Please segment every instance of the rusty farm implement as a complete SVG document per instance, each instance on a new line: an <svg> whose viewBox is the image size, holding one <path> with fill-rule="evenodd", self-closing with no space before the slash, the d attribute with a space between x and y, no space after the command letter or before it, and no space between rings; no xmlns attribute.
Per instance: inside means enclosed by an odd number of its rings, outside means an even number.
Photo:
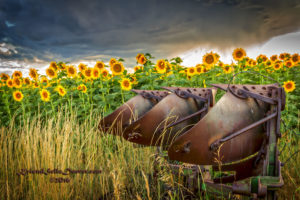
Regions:
<svg viewBox="0 0 300 200"><path fill-rule="evenodd" d="M249 199L276 199L276 192L283 184L281 173L281 163L278 158L278 152L277 143L281 136L280 129L281 112L285 107L285 90L277 84L259 85L211 84L212 88L163 87L161 91L133 90L137 95L117 109L111 114L102 119L99 125L99 129L112 134L120 136L129 141L144 146L158 146L158 151L156 156L165 159L168 167L175 175L184 170L183 184L192 196L206 194L216 197L230 198L237 194ZM217 90L222 90L226 93L216 102L215 97ZM158 174L160 169L164 167L154 162L155 168L154 177Z"/></svg>

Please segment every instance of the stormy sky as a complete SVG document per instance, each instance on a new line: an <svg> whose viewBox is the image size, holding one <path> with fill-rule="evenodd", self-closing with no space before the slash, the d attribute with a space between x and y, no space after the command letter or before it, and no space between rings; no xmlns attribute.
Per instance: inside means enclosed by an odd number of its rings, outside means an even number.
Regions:
<svg viewBox="0 0 300 200"><path fill-rule="evenodd" d="M94 60L102 60L106 61L111 57L123 57L128 65L133 65L136 54L140 52L150 52L157 58L175 56L195 48L217 48L223 51L237 47L245 48L265 43L273 37L300 31L300 0L208 0L109 0L103 1L97 0L0 0L0 59L1 64L23 61L33 65L54 60L59 61ZM293 44L299 44L299 37L295 37Z"/></svg>

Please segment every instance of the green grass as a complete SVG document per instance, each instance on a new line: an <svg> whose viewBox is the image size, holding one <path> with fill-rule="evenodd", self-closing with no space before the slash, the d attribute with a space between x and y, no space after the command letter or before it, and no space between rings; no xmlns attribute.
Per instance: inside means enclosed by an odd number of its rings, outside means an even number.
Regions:
<svg viewBox="0 0 300 200"><path fill-rule="evenodd" d="M90 115L84 122L80 122L75 118L76 114L60 111L55 118L49 119L45 122L38 118L24 122L22 127L15 127L13 120L9 127L0 127L0 161L1 165L0 172L0 199L100 199L150 199L160 199L164 193L162 182L178 186L177 179L166 171L159 174L159 182L148 180L154 170L153 165L155 158L156 149L152 147L141 148L118 137L107 135L97 130L97 126L100 119L99 115ZM285 185L279 192L280 199L300 199L300 153L292 158L282 169ZM40 174L16 175L23 169L49 169L64 170L68 168L75 170L101 170L101 174L73 174L69 175L53 174L44 175ZM280 142L280 147L286 146L280 157L281 161L286 161L290 154L299 148L299 139L292 135L291 131L287 130ZM59 178L68 178L70 183L49 183L52 177ZM177 194L169 194L170 199L183 199L182 195L179 191Z"/></svg>

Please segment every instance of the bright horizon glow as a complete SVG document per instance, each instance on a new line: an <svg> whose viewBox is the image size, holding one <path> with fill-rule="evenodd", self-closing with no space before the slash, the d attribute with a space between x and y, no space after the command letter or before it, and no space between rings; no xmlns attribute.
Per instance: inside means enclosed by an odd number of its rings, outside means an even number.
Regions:
<svg viewBox="0 0 300 200"><path fill-rule="evenodd" d="M300 32L293 32L295 33L290 33L278 36L272 38L268 41L263 44L244 48L246 51L248 57L255 59L258 55L263 54L269 57L275 54L279 55L281 53L285 52L293 54L296 53L300 53ZM195 66L197 64L202 63L202 57L208 52L212 51L218 53L220 56L220 60L225 63L230 64L234 61L232 55L234 49L240 47L236 47L229 50L223 52L218 49L208 48L197 48L183 53L178 57L181 57L183 61L182 65L189 67ZM299 41L296 44L295 41Z"/></svg>

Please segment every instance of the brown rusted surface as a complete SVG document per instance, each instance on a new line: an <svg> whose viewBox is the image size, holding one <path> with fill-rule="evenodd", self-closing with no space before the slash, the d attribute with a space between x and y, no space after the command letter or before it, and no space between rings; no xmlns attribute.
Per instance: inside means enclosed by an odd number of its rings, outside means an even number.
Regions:
<svg viewBox="0 0 300 200"><path fill-rule="evenodd" d="M124 127L125 126L136 120L152 108L159 100L163 98L169 94L167 91L163 91L131 90L134 92L138 94L138 95L132 98L118 108L112 113L105 117L100 121L99 128L100 130L116 135L121 135Z"/></svg>
<svg viewBox="0 0 300 200"><path fill-rule="evenodd" d="M215 102L215 95L217 90L213 88L197 88L179 87L162 87L162 88L170 91L176 94L180 97L184 98L188 98L191 97L197 99L197 97L205 102L207 102L207 101L209 97L210 105L211 106L213 106Z"/></svg>
<svg viewBox="0 0 300 200"><path fill-rule="evenodd" d="M142 117L127 127L124 132L123 136L125 139L135 143L154 146L167 145L177 136L187 130L199 120L199 116L196 116L180 123L166 130L163 129L168 125L175 122L181 118L192 114L203 107L204 103L198 100L191 98L187 98L187 99L179 97L175 94L170 94L162 100L156 105L148 112Z"/></svg>
<svg viewBox="0 0 300 200"><path fill-rule="evenodd" d="M285 93L283 89L278 86L278 84L257 85L245 85L231 84L228 88L228 84L210 84L213 86L219 89L225 90L226 91L230 90L234 95L240 98L248 98L250 93L259 99L263 100L272 104L276 104L279 98L281 102L281 110L284 110L285 106ZM275 90L276 96L272 95L272 90L276 89ZM282 91L279 90L282 89Z"/></svg>
<svg viewBox="0 0 300 200"><path fill-rule="evenodd" d="M168 153L170 159L194 164L205 165L216 165L216 159L223 163L234 162L252 155L260 149L264 136L263 124L255 127L221 145L219 153L210 149L212 143L241 129L263 118L268 108L267 104L260 101L256 101L251 98L244 99L238 98L229 92L227 92L217 103L195 126L179 137L175 141L170 147Z"/></svg>
<svg viewBox="0 0 300 200"><path fill-rule="evenodd" d="M254 156L252 157L233 164L222 165L218 166L213 166L213 170L216 171L220 171L224 172L229 171L235 171L235 174L231 176L221 177L223 178L218 178L214 179L214 182L217 183L230 183L248 178L252 176L256 176L262 173L262 162L260 162L256 167L255 164L256 159L257 161L257 156Z"/></svg>

